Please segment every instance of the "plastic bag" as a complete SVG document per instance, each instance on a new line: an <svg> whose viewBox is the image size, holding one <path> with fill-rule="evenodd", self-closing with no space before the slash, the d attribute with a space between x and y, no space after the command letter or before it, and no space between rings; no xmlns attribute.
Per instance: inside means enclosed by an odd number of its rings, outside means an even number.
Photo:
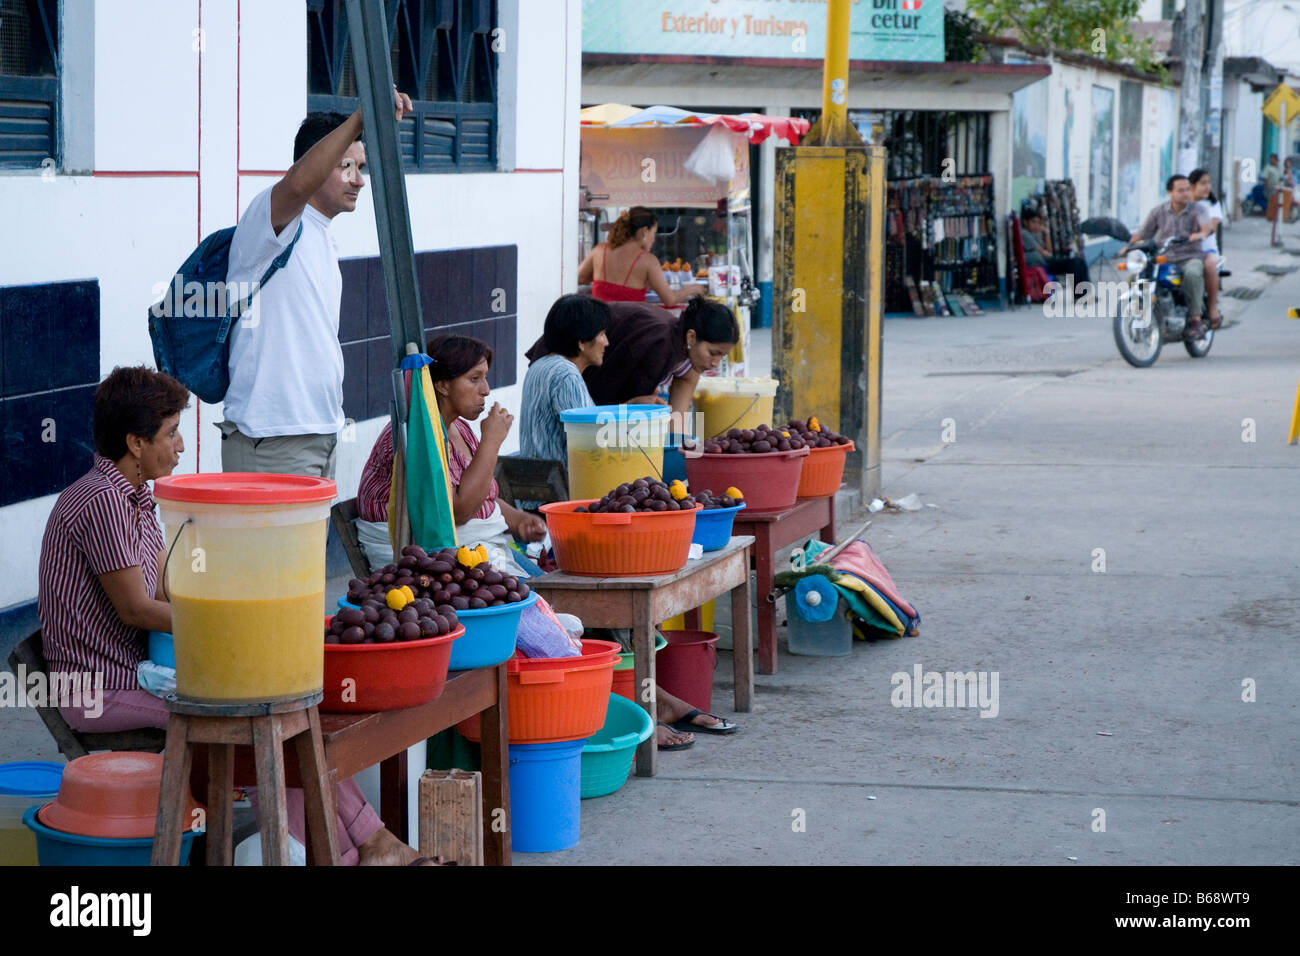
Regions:
<svg viewBox="0 0 1300 956"><path fill-rule="evenodd" d="M176 690L176 671L172 668L163 666L146 659L137 664L137 680L140 688L158 697L162 698Z"/></svg>
<svg viewBox="0 0 1300 956"><path fill-rule="evenodd" d="M522 612L516 635L516 649L526 657L535 658L560 658L578 656L582 653L581 642L570 634L547 602L539 595L536 603Z"/></svg>
<svg viewBox="0 0 1300 956"><path fill-rule="evenodd" d="M712 182L721 183L729 182L736 174L734 149L735 135L719 122L712 127L683 163L684 168L693 175Z"/></svg>

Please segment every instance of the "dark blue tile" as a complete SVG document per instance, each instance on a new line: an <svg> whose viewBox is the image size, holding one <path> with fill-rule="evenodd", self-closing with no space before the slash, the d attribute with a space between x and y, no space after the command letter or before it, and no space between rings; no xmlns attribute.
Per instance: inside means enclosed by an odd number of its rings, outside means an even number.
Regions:
<svg viewBox="0 0 1300 956"><path fill-rule="evenodd" d="M0 506L57 493L88 470L92 462L91 415L94 385L81 388L34 394L0 400L3 413L0 419L6 454L6 480L0 488Z"/></svg>
<svg viewBox="0 0 1300 956"><path fill-rule="evenodd" d="M518 351L517 338L517 316L511 315L496 320L493 324L494 330L496 357L493 364L491 387L504 387L516 384L517 378L516 368Z"/></svg>
<svg viewBox="0 0 1300 956"><path fill-rule="evenodd" d="M368 280L368 294L367 333L368 337L391 335L391 325L388 313L385 279L381 261L379 256L367 258Z"/></svg>
<svg viewBox="0 0 1300 956"><path fill-rule="evenodd" d="M395 356L392 351L391 338L369 340L366 347L366 358L368 370L367 396L365 418L371 418L388 415L392 396L391 374L395 367Z"/></svg>
<svg viewBox="0 0 1300 956"><path fill-rule="evenodd" d="M426 327L441 327L449 322L453 299L449 285L448 273L451 255L446 251L439 250L419 253L417 257L423 322Z"/></svg>
<svg viewBox="0 0 1300 956"><path fill-rule="evenodd" d="M447 307L445 323L449 325L470 321L478 317L472 304L473 284L473 263L474 249L458 249L447 251Z"/></svg>
<svg viewBox="0 0 1300 956"><path fill-rule="evenodd" d="M344 410L345 417L358 421L366 418L368 374L365 351L366 345L363 341L346 344L342 348L345 368L343 384Z"/></svg>
<svg viewBox="0 0 1300 956"><path fill-rule="evenodd" d="M93 399L98 384L93 384L56 393L60 410L58 435L59 453L62 474L59 484L60 489L69 485L78 479L92 467L94 452L93 421Z"/></svg>
<svg viewBox="0 0 1300 956"><path fill-rule="evenodd" d="M339 265L342 278L342 291L340 313L339 340L345 343L367 338L369 301L368 294L368 279L369 267L367 258L340 259Z"/></svg>
<svg viewBox="0 0 1300 956"><path fill-rule="evenodd" d="M495 256L496 284L504 290L507 307L501 314L519 314L520 308L517 299L517 246L511 245L494 247Z"/></svg>
<svg viewBox="0 0 1300 956"><path fill-rule="evenodd" d="M8 287L0 291L0 334L3 338L3 394L10 396L98 381L99 375L99 293L97 281L84 281Z"/></svg>

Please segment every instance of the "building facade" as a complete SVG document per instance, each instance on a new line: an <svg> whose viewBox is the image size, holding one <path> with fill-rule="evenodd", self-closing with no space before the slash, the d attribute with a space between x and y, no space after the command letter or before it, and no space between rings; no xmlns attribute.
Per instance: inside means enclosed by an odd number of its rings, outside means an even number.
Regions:
<svg viewBox="0 0 1300 956"><path fill-rule="evenodd" d="M291 163L293 134L309 109L354 109L356 89L341 0L4 0L0 68L0 416L4 448L0 482L0 522L10 543L0 555L0 611L33 601L42 531L57 493L90 467L90 413L94 385L116 366L154 363L145 313L201 236L233 224L255 195L275 182ZM492 398L517 413L527 345L537 338L551 301L575 285L580 9L579 0L389 0L396 81L415 100L416 112L401 125L407 189L425 327L479 335L496 347ZM373 441L387 417L392 354L371 191L365 189L355 211L333 221L344 281L340 334L345 356L345 428L339 439L339 496L351 498ZM220 470L220 406L195 403L183 414L183 472Z"/></svg>

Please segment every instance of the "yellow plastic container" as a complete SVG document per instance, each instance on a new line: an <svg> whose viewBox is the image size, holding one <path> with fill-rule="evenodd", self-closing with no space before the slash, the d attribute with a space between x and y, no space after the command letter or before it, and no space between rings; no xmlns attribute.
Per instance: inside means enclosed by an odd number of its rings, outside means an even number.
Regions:
<svg viewBox="0 0 1300 956"><path fill-rule="evenodd" d="M713 632L715 601L711 600L701 606L700 614L701 622L699 630ZM686 630L685 615L678 615L662 623L660 627L661 631L676 630Z"/></svg>
<svg viewBox="0 0 1300 956"><path fill-rule="evenodd" d="M17 762L0 765L0 866L38 866L38 855L35 833L23 823L23 816L30 807L49 803L57 794L63 765L50 762Z"/></svg>
<svg viewBox="0 0 1300 956"><path fill-rule="evenodd" d="M703 438L713 438L735 428L752 429L761 424L772 424L773 405L778 382L770 378L746 378L702 377L697 386L694 398L696 410L703 418Z"/></svg>
<svg viewBox="0 0 1300 956"><path fill-rule="evenodd" d="M566 431L570 499L575 500L598 499L619 485L648 475L661 479L663 472L663 454L667 441L670 409L666 406L648 405L622 405L569 409L560 414Z"/></svg>
<svg viewBox="0 0 1300 956"><path fill-rule="evenodd" d="M156 490L170 551L167 569L168 590L172 606L178 696L199 701L269 701L290 699L321 691L323 683L322 617L325 603L325 546L330 503L336 494L335 483L326 479L281 475L231 474L180 475L158 480Z"/></svg>

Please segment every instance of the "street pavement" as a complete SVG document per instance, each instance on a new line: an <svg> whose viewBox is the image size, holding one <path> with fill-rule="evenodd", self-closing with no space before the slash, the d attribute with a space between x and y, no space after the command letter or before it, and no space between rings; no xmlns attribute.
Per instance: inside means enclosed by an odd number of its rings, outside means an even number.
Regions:
<svg viewBox="0 0 1300 956"><path fill-rule="evenodd" d="M920 637L857 644L850 658L797 657L781 652L778 674L758 677L753 713L731 712L730 652L719 653L713 708L742 726L734 737L699 736L692 750L662 754L655 779L632 778L616 795L583 802L581 844L565 852L515 856L516 863L561 864L1283 864L1300 862L1300 785L1295 740L1300 624L1300 447L1284 444L1300 368L1300 322L1285 319L1287 306L1300 304L1300 272L1275 281L1251 268L1260 261L1300 264L1300 259L1269 251L1261 219L1236 224L1226 240L1238 284L1265 288L1255 301L1225 300L1225 314L1237 323L1219 336L1208 359L1193 360L1176 344L1151 369L1133 369L1119 357L1107 319L1047 319L1034 307L970 318L889 320L885 325L884 484L891 499L915 492L932 509L876 516L867 537L923 620ZM894 707L892 674L925 671L998 674L998 715L982 718L979 708ZM1254 421L1254 441L1242 441L1246 418ZM1254 702L1242 701L1247 679L1254 681Z"/></svg>
<svg viewBox="0 0 1300 956"><path fill-rule="evenodd" d="M970 318L889 320L885 325L884 483L891 499L915 492L927 506L919 512L875 515L867 537L923 620L920 637L857 644L848 658L797 657L781 651L778 674L757 677L754 711L731 712L730 652L719 653L713 708L742 726L734 737L700 736L692 750L661 754L658 777L632 779L615 795L582 802L582 842L564 853L515 854L516 864L1294 864L1300 861L1300 789L1296 740L1300 620L1300 447L1284 444L1300 366L1300 322L1285 319L1287 306L1300 305L1300 272L1275 280L1250 268L1261 262L1300 263L1268 247L1264 222L1238 222L1225 239L1240 283L1265 290L1253 301L1224 300L1232 327L1220 334L1207 360L1168 346L1153 369L1132 369L1118 356L1107 319L1047 318L1035 306ZM891 676L923 671L976 672L997 680L997 708L894 707ZM0 760L57 759L51 740L32 710L1 714Z"/></svg>

